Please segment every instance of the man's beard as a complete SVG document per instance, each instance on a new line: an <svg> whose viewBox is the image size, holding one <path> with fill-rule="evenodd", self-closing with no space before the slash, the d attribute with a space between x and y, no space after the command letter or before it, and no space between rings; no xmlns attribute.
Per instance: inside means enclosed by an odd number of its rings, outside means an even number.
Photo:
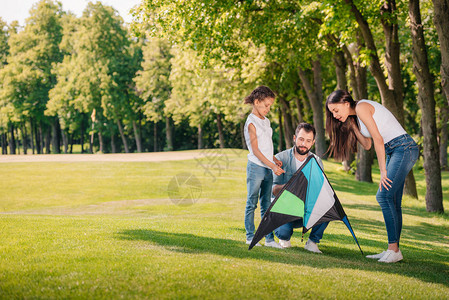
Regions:
<svg viewBox="0 0 449 300"><path fill-rule="evenodd" d="M301 147L295 146L296 152L301 155L305 155L306 154L311 150L305 147L302 147L307 149L308 150L301 151L300 148Z"/></svg>

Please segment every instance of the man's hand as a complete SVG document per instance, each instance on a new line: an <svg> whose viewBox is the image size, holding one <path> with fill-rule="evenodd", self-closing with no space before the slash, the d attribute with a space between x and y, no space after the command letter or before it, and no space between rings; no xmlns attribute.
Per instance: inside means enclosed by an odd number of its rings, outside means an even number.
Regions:
<svg viewBox="0 0 449 300"><path fill-rule="evenodd" d="M281 185L274 185L272 189L272 190L274 196L278 196L278 195L285 185L285 184Z"/></svg>

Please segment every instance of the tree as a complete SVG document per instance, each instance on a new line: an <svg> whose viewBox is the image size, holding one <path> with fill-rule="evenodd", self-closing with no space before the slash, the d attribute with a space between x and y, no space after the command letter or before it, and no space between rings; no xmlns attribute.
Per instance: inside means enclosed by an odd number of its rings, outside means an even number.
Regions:
<svg viewBox="0 0 449 300"><path fill-rule="evenodd" d="M414 72L418 80L419 89L418 96L419 103L422 111L422 127L424 139L423 143L424 151L424 167L426 171L426 181L427 185L426 198L427 210L434 212L443 212L440 163L439 164L437 134L435 118L435 104L433 86L433 82L429 67L426 48L421 20L419 1L413 0L409 0L409 9L413 46Z"/></svg>
<svg viewBox="0 0 449 300"><path fill-rule="evenodd" d="M129 148L122 122L131 111L129 99L131 78L133 74L129 70L130 54L128 34L123 25L123 21L112 7L103 5L98 2L95 4L89 3L84 11L82 16L69 35L75 42L65 41L69 53L65 57L63 62L57 66L58 82L52 95L53 107L61 107L65 110L71 110L75 109L86 117L90 116L91 122L91 152L93 152L93 134L97 132L100 148L100 152L104 152L104 137L107 133L105 124L117 124L125 151L129 153ZM54 112L56 108L52 108L49 113Z"/></svg>
<svg viewBox="0 0 449 300"><path fill-rule="evenodd" d="M437 30L440 44L441 56L441 67L440 71L441 75L441 84L447 100L449 104L449 34L448 30L449 26L449 0L433 0L434 8L434 23Z"/></svg>
<svg viewBox="0 0 449 300"><path fill-rule="evenodd" d="M196 0L182 3L173 3L169 1L148 1L137 9L136 14L147 21L144 26L149 26L150 33L168 36L176 41L189 42L190 46L207 60L213 58L240 69L241 57L245 57L247 41L252 41L257 47L269 49L265 55L267 64L278 64L288 67L292 65L305 71L312 68L310 61L314 61L313 69L315 73L313 77L304 74L299 78L306 80L302 85L310 88L307 93L313 112L314 124L317 130L316 147L318 155L324 154L325 150L323 104L323 92L319 79L321 75L317 49L321 49L320 44L316 39L317 25L306 18L301 18L300 14L302 7L297 2L287 1L279 1L260 2ZM281 112L288 112L283 102ZM277 91L279 95L288 94L284 91ZM310 25L305 27L303 23Z"/></svg>
<svg viewBox="0 0 449 300"><path fill-rule="evenodd" d="M147 118L156 124L162 120L165 120L166 126L166 132L167 150L173 150L173 135L172 128L171 113L164 111L166 101L170 98L172 87L169 79L171 71L171 63L170 61L173 56L171 53L171 46L166 40L154 38L146 42L143 47L143 60L141 64L141 68L134 79L139 96L144 101L143 112Z"/></svg>
<svg viewBox="0 0 449 300"><path fill-rule="evenodd" d="M421 19L419 0L409 0L409 12L413 46L413 50L414 72L418 80L419 91L418 94L418 101L422 111L422 127L424 139L423 143L424 151L424 167L426 175L426 182L427 186L426 193L426 206L428 211L433 212L444 212L443 205L441 179L441 172L439 158L439 152L437 138L437 132L435 116L435 105L433 81L430 72L425 41Z"/></svg>
<svg viewBox="0 0 449 300"><path fill-rule="evenodd" d="M14 124L23 124L28 121L35 138L38 153L43 153L44 136L46 136L47 153L49 153L49 135L44 135L45 131L50 132L44 116L44 112L48 98L48 92L56 84L56 78L51 72L52 64L61 61L62 55L59 46L62 36L62 28L60 22L62 7L60 3L47 0L42 0L34 5L30 12L30 16L26 21L24 30L12 35L9 40L10 54L8 58L8 64L1 70L0 79L3 83L1 98L4 103L9 102L8 116L11 122L10 126L12 135Z"/></svg>
<svg viewBox="0 0 449 300"><path fill-rule="evenodd" d="M388 74L388 82L385 77L379 56L373 33L366 17L362 13L353 0L344 0L355 19L360 29L369 57L369 63L371 72L375 79L380 93L383 105L392 112L401 124L404 125L403 94L403 85L401 71L398 16L398 12L395 0L381 1L380 11L376 14L371 11L371 15L379 17L384 32L385 44L385 68ZM417 198L416 185L412 170L407 177L405 187L405 193Z"/></svg>

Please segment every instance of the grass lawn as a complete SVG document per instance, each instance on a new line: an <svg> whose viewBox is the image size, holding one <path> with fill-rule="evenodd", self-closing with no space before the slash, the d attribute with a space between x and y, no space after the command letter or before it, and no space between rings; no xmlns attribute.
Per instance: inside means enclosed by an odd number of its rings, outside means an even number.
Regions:
<svg viewBox="0 0 449 300"><path fill-rule="evenodd" d="M420 199L403 198L404 223L401 244L404 261L396 264L382 264L363 257L343 222L331 222L320 245L323 255L305 252L301 238L300 229L295 232L290 250L259 247L247 251L243 218L246 196L246 151L228 150L208 152L222 156L205 155L204 151L198 151L198 159L184 161L144 162L0 163L0 299L63 299L67 298L86 299L150 298L275 299L336 299L449 299L449 216L426 213L425 205L425 179L420 162L414 167ZM338 163L325 161L326 173L341 201L365 254L378 253L386 249L386 232L381 212L375 198L377 184L355 182L353 176L342 171ZM175 179L183 179L183 174L193 174L199 181L191 181L195 188L191 194L180 191L180 195L193 201L177 202L169 198L176 190ZM444 207L449 210L449 172L443 172ZM373 173L375 182L379 180L377 168Z"/></svg>

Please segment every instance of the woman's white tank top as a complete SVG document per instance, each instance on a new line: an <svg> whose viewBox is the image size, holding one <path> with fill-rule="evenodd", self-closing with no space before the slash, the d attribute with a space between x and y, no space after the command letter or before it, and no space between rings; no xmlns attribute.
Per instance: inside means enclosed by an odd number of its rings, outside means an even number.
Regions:
<svg viewBox="0 0 449 300"><path fill-rule="evenodd" d="M356 104L363 103L367 103L373 106L375 110L373 118L382 137L385 143L386 143L399 136L407 133L398 121L390 111L379 103L369 100L361 100ZM360 126L360 130L363 136L370 138L372 137L367 128L365 124L357 117Z"/></svg>

